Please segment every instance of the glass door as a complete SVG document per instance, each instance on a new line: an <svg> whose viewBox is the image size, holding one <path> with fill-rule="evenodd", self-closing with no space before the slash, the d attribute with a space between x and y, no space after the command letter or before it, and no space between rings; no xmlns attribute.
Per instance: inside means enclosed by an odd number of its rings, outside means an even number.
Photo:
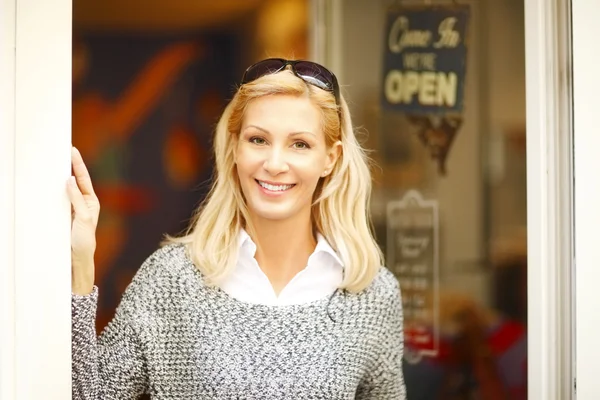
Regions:
<svg viewBox="0 0 600 400"><path fill-rule="evenodd" d="M569 76L570 25L567 1L557 7L542 1L387 1L314 1L318 44L313 54L338 73L354 119L376 164L372 211L378 240L386 255L387 266L398 276L403 294L405 321L405 375L409 399L524 399L528 398L567 399L571 390L571 289L572 167ZM530 338L543 337L562 345L549 349L549 342L536 342Z"/></svg>

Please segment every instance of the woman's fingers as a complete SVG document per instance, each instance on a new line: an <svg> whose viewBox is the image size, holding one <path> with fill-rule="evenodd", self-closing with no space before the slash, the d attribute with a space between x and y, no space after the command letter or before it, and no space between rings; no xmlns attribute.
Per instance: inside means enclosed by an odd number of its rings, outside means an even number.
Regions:
<svg viewBox="0 0 600 400"><path fill-rule="evenodd" d="M91 179L87 168L85 164L79 151L74 147L72 147L72 165L75 178L76 178L77 184L82 195L90 195L95 196L95 195Z"/></svg>
<svg viewBox="0 0 600 400"><path fill-rule="evenodd" d="M72 147L72 166L74 175L69 178L67 185L67 190L73 211L71 231L72 292L86 296L92 291L94 282L94 255L96 246L95 231L98 220L100 206L94 191L89 173L78 150Z"/></svg>
<svg viewBox="0 0 600 400"><path fill-rule="evenodd" d="M69 198L74 210L75 216L84 220L90 218L90 212L86 202L77 184L75 177L71 176L68 181L67 187L67 191Z"/></svg>

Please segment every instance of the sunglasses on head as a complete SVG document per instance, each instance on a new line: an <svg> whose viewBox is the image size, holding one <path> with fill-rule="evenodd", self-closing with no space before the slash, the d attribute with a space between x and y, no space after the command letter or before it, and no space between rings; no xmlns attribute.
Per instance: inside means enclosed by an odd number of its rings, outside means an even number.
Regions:
<svg viewBox="0 0 600 400"><path fill-rule="evenodd" d="M292 71L297 77L310 84L334 94L336 102L339 106L339 101L340 93L337 79L333 73L321 65L310 61L300 60L289 60L278 58L270 58L258 62L248 67L243 76L241 84L245 84L253 81L263 76L276 73L282 71L289 65Z"/></svg>

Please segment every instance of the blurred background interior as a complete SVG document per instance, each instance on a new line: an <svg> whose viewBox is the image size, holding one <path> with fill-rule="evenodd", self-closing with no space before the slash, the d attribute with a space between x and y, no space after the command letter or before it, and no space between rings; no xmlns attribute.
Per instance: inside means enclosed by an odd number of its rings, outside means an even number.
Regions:
<svg viewBox="0 0 600 400"><path fill-rule="evenodd" d="M527 382L526 287L526 205L524 0L461 0L457 3L470 6L463 121L449 147L444 176L407 116L381 109L381 99L386 9L397 2L386 0L159 0L97 1L73 0L73 144L79 148L89 166L102 207L98 233L96 281L101 291L98 315L99 332L111 319L122 293L141 263L157 246L164 233L177 233L186 227L191 213L206 194L212 172L211 139L214 125L248 65L265 57L309 58L334 67L365 146L374 151L373 221L378 240L387 255L388 232L387 203L398 200L409 190L418 190L424 199L435 201L438 213L438 240L435 285L429 283L421 324L413 324L408 308L405 328L431 332L435 352L428 355L419 354L420 343L406 340L405 372L410 399L525 399ZM455 3L450 1L404 1L402 5ZM411 284L391 265L405 288Z"/></svg>

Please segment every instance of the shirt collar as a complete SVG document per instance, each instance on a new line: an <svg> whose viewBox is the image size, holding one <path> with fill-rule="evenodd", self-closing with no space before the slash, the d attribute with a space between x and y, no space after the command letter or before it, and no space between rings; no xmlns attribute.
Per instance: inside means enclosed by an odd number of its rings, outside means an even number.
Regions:
<svg viewBox="0 0 600 400"><path fill-rule="evenodd" d="M337 265L343 268L344 264L339 256L321 233L317 233L317 244L314 251L309 258L307 268L314 264L313 262L315 257L319 257L322 255L329 255ZM246 256L254 257L256 253L256 245L251 238L245 229L241 228L238 236L240 252L244 252Z"/></svg>

